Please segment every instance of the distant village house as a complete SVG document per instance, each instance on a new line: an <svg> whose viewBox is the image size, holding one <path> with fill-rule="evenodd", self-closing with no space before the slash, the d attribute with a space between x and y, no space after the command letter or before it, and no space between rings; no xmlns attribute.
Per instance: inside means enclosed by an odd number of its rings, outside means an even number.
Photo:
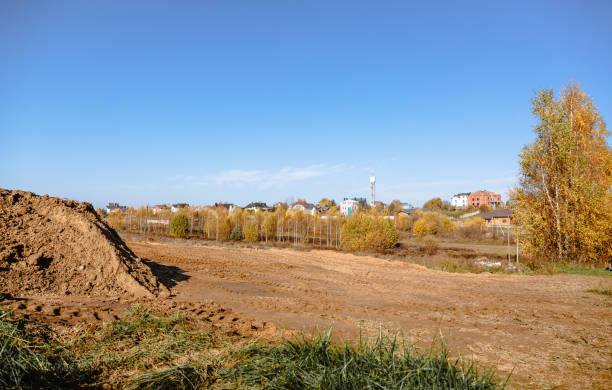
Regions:
<svg viewBox="0 0 612 390"><path fill-rule="evenodd" d="M234 211L235 205L231 203L227 203L219 202L220 203L215 203L215 207L222 207L226 209L227 211L232 212Z"/></svg>
<svg viewBox="0 0 612 390"><path fill-rule="evenodd" d="M469 197L471 193L467 192L463 193L459 193L454 195L451 200L451 205L453 208L460 209L458 208L464 209L468 207L468 197Z"/></svg>
<svg viewBox="0 0 612 390"><path fill-rule="evenodd" d="M361 203L358 201L354 199L347 199L349 198L345 199L339 204L341 213L345 215L345 216L349 216L358 212L361 208Z"/></svg>
<svg viewBox="0 0 612 390"><path fill-rule="evenodd" d="M117 209L119 209L122 213L126 211L128 207L119 205L119 203L109 203L106 207L106 212L109 213L114 210Z"/></svg>
<svg viewBox="0 0 612 390"><path fill-rule="evenodd" d="M468 197L468 207L475 207L477 208L483 205L493 208L501 207L501 195L495 193L490 191L483 190L479 190L471 193Z"/></svg>
<svg viewBox="0 0 612 390"><path fill-rule="evenodd" d="M496 226L507 226L511 225L512 221L512 211L508 209L499 209L489 212L483 213L479 216L486 221L487 225Z"/></svg>
<svg viewBox="0 0 612 390"><path fill-rule="evenodd" d="M189 206L189 204L185 203L176 203L178 204L174 204L171 206L171 210L174 214L175 213L182 209L190 207Z"/></svg>
<svg viewBox="0 0 612 390"><path fill-rule="evenodd" d="M304 199L299 199L298 201L290 205L290 210L300 210L309 214L314 215L317 210L315 205L311 203L306 202Z"/></svg>
<svg viewBox="0 0 612 390"><path fill-rule="evenodd" d="M246 210L255 211L259 210L263 211L267 211L270 209L265 202L252 202L250 203L243 208Z"/></svg>

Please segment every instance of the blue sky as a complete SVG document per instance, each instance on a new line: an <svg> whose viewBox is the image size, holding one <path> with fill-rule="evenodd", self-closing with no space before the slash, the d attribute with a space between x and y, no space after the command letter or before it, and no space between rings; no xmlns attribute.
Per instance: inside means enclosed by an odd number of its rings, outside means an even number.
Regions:
<svg viewBox="0 0 612 390"><path fill-rule="evenodd" d="M515 184L519 149L533 138L530 101L537 88L560 88L570 81L578 82L594 99L605 119L612 117L612 5L605 1L490 2L452 1L410 2L223 1L191 2L128 1L52 2L21 1L0 3L0 187L26 190L93 202L98 208L110 201L138 205L185 201L197 205L223 200L240 204L260 200L269 202L302 197L314 202L322 197L369 196L368 174L377 175L377 200L399 200L419 204L436 195L448 199L455 193L487 188L504 194Z"/></svg>

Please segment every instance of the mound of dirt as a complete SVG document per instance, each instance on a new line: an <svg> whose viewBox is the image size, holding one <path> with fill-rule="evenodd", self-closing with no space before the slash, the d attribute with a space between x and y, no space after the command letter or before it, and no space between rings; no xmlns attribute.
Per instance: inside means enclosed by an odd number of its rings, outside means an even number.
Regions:
<svg viewBox="0 0 612 390"><path fill-rule="evenodd" d="M63 294L113 296L128 294L138 297L152 297L161 294L166 295L169 291L160 284L148 266L132 252L115 231L100 218L91 204L46 196L39 196L30 192L0 189L0 289L11 293L40 294Z"/></svg>

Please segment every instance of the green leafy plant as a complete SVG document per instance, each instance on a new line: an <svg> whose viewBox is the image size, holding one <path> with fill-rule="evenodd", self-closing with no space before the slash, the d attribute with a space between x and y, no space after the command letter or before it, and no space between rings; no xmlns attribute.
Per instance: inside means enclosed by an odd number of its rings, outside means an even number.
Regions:
<svg viewBox="0 0 612 390"><path fill-rule="evenodd" d="M180 214L173 217L170 226L170 234L175 237L179 238L186 237L189 223L187 216L182 214Z"/></svg>
<svg viewBox="0 0 612 390"><path fill-rule="evenodd" d="M230 234L230 240L236 241L240 241L242 238L242 234L239 227L237 226L233 228Z"/></svg>

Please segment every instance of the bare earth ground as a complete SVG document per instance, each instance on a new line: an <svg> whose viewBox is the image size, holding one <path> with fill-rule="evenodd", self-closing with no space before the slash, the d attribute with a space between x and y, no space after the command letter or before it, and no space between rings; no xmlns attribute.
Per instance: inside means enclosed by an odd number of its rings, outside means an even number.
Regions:
<svg viewBox="0 0 612 390"><path fill-rule="evenodd" d="M271 322L280 327L310 331L316 325L323 329L333 323L335 331L346 337L357 337L360 331L377 331L380 324L390 331L401 330L427 345L441 333L448 342L452 351L497 366L500 374L507 374L514 370L511 383L518 387L561 386L565 388L609 388L612 383L612 305L608 296L586 292L592 288L612 288L612 278L573 275L533 276L447 273L401 262L320 250L302 252L286 249L258 249L159 243L130 242L129 246L140 256L182 269L189 278L172 289L176 301L193 302L210 299L245 316Z"/></svg>
<svg viewBox="0 0 612 390"><path fill-rule="evenodd" d="M321 329L333 324L337 336L356 339L360 332L375 333L381 328L390 333L401 331L425 348L442 335L453 353L495 366L502 377L512 372L511 386L521 388L542 388L546 385L569 389L586 388L612 388L612 301L609 296L591 293L588 289L612 289L612 278L572 275L536 276L446 273L403 262L322 250L305 252L286 249L257 249L183 243L159 243L127 242L137 255L152 261L165 285L170 287L172 297L158 300L64 296L29 297L11 304L25 316L66 323L119 319L130 304L139 303L180 310L189 316L209 321L235 335L270 339L275 337L279 329L312 331L316 325Z"/></svg>

